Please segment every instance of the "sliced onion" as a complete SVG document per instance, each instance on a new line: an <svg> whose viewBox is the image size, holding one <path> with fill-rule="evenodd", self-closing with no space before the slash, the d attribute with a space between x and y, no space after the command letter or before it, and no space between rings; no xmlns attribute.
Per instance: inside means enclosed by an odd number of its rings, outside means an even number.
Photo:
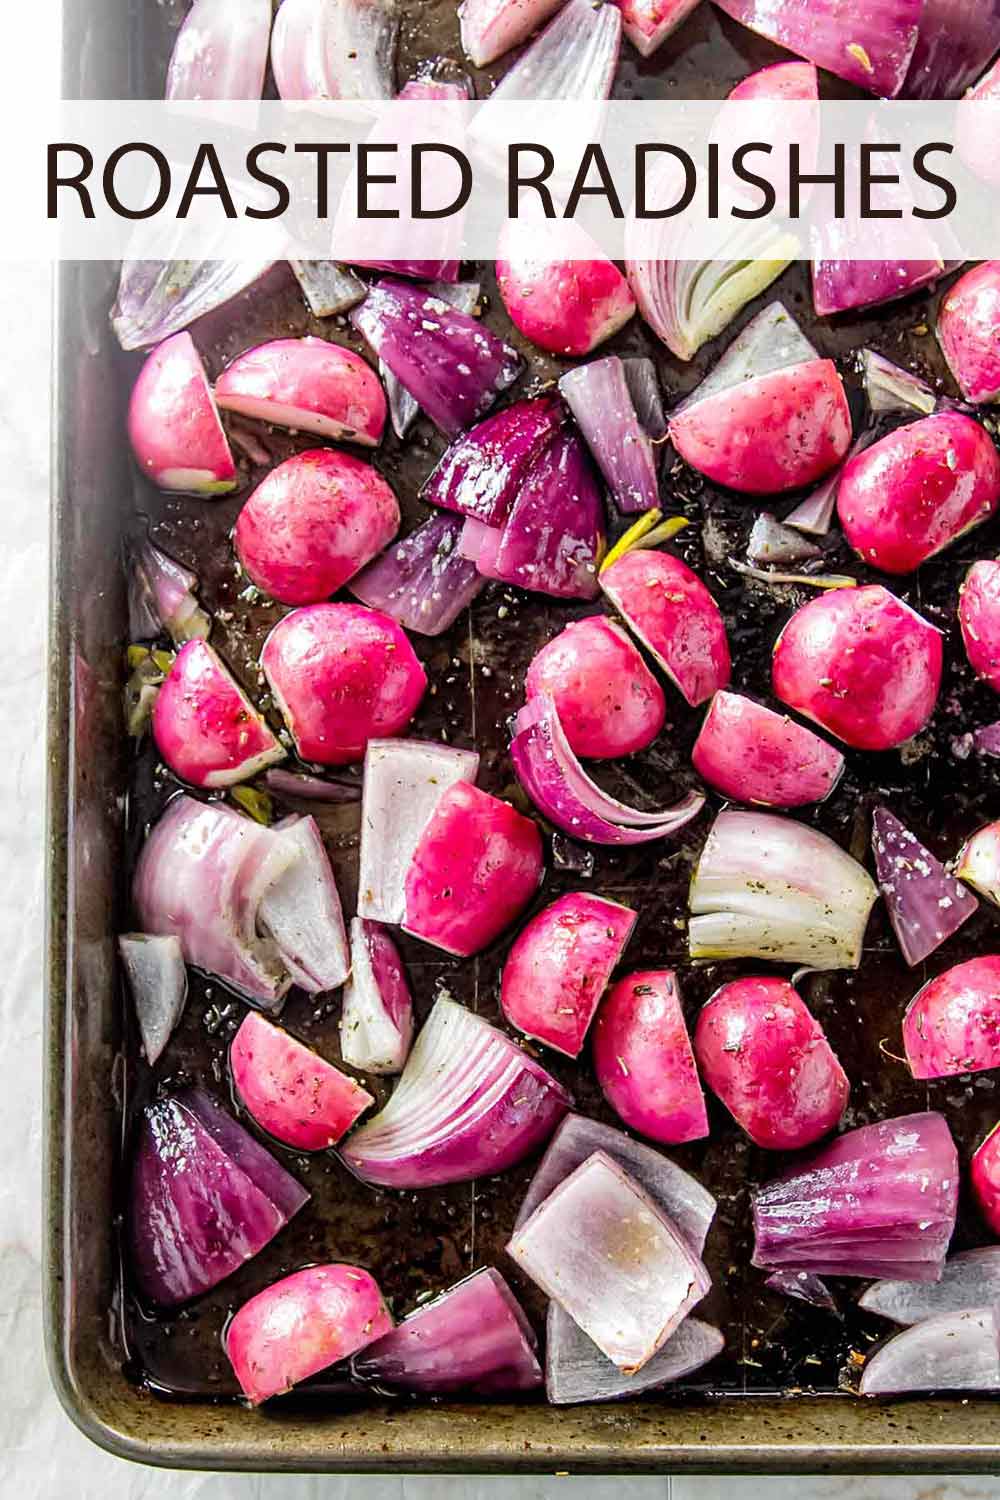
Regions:
<svg viewBox="0 0 1000 1500"><path fill-rule="evenodd" d="M386 393L393 430L400 439L405 437L420 410L416 400L392 372L379 360L379 371ZM437 280L428 287L429 293L440 298L462 312L471 316L475 314L478 307L481 293L481 285L478 281L450 283ZM367 288L362 285L361 297L365 295Z"/></svg>
<svg viewBox="0 0 1000 1500"><path fill-rule="evenodd" d="M806 540L798 531L778 522L773 515L763 511L754 521L749 538L747 556L752 565L762 566L767 564L786 565L808 561L821 555L821 548Z"/></svg>
<svg viewBox="0 0 1000 1500"><path fill-rule="evenodd" d="M872 441L872 433L863 433L853 443L842 463L830 472L784 519L784 526L794 528L810 535L824 536L829 533L835 512L840 482L846 465Z"/></svg>
<svg viewBox="0 0 1000 1500"><path fill-rule="evenodd" d="M208 1291L263 1249L308 1200L310 1194L252 1137L203 1091L195 1089L154 1102L143 1114L132 1171L129 1231L132 1265L141 1294L160 1306L176 1306Z"/></svg>
<svg viewBox="0 0 1000 1500"><path fill-rule="evenodd" d="M605 1124L572 1113L567 1115L556 1131L532 1179L515 1221L515 1231L519 1229L557 1186L596 1151L600 1151L618 1163L634 1178L674 1224L695 1256L701 1256L716 1209L716 1200L697 1180L659 1151Z"/></svg>
<svg viewBox="0 0 1000 1500"><path fill-rule="evenodd" d="M870 1356L862 1374L859 1393L868 1397L914 1392L965 1390L979 1391L1000 1389L1000 1332L996 1306L989 1306L932 1317L897 1334Z"/></svg>
<svg viewBox="0 0 1000 1500"><path fill-rule="evenodd" d="M616 1367L628 1375L641 1370L711 1287L709 1274L657 1203L611 1158L598 1150L570 1174L515 1232L507 1247L508 1254L583 1330Z"/></svg>
<svg viewBox="0 0 1000 1500"><path fill-rule="evenodd" d="M628 514L656 509L659 503L658 452L653 442L661 440L667 428L652 361L610 356L575 367L561 378L558 386L585 438L621 512ZM638 381L645 399L642 415L632 390Z"/></svg>
<svg viewBox="0 0 1000 1500"><path fill-rule="evenodd" d="M194 0L178 33L168 67L165 96L169 100L259 100L263 90L271 26L271 0Z"/></svg>
<svg viewBox="0 0 1000 1500"><path fill-rule="evenodd" d="M712 959L748 957L806 965L819 970L858 967L869 914L879 892L863 867L821 831L775 814L726 810L719 814L711 830L692 878L690 897L689 949L692 958Z"/></svg>
<svg viewBox="0 0 1000 1500"><path fill-rule="evenodd" d="M782 47L875 94L892 98L902 90L916 45L924 0L875 0L861 9L832 0L715 0L728 16Z"/></svg>
<svg viewBox="0 0 1000 1500"><path fill-rule="evenodd" d="M988 1245L958 1253L945 1262L940 1280L935 1283L912 1282L897 1280L876 1282L863 1293L858 1304L861 1309L889 1319L906 1327L932 1317L984 1307L1000 1301L1000 1245Z"/></svg>
<svg viewBox="0 0 1000 1500"><path fill-rule="evenodd" d="M263 779L267 789L278 796L332 803L351 803L360 801L362 796L362 785L360 780L356 781L327 779L308 773L296 772L281 768L271 768L265 774Z"/></svg>
<svg viewBox="0 0 1000 1500"><path fill-rule="evenodd" d="M501 1032L461 1006L441 996L421 1030L397 1086L382 1112L359 1128L340 1151L345 1162L362 1181L402 1189L423 1188L502 1172L542 1144L572 1104L569 1094Z"/></svg>
<svg viewBox="0 0 1000 1500"><path fill-rule="evenodd" d="M483 1268L418 1308L395 1328L352 1360L352 1371L358 1379L389 1390L438 1395L460 1392L479 1395L493 1395L534 1389L542 1384L542 1372L536 1356L537 1340L524 1313L502 1275L493 1268Z"/></svg>
<svg viewBox="0 0 1000 1500"><path fill-rule="evenodd" d="M186 328L197 319L227 303L260 279L274 261L173 261L125 260L122 264L116 300L111 313L112 325L122 349L131 350L149 347Z"/></svg>
<svg viewBox="0 0 1000 1500"><path fill-rule="evenodd" d="M350 958L340 900L332 868L317 826L312 816L287 820L273 829L274 836L294 854L285 872L267 888L259 907L258 922L268 931L278 947L281 959L297 984L312 995L338 988L350 973Z"/></svg>
<svg viewBox="0 0 1000 1500"><path fill-rule="evenodd" d="M522 708L516 719L511 755L517 777L543 815L558 828L583 842L616 845L639 844L672 835L697 816L704 804L704 797L691 791L672 808L649 813L627 806L602 791L586 774L566 739L551 695L541 692Z"/></svg>
<svg viewBox="0 0 1000 1500"><path fill-rule="evenodd" d="M284 100L335 100L372 101L392 99L394 92L394 63L400 15L395 0L282 0L273 28L271 43L271 64L279 94Z"/></svg>
<svg viewBox="0 0 1000 1500"><path fill-rule="evenodd" d="M927 848L887 808L879 807L873 812L872 843L878 881L904 959L911 968L923 961L960 928L979 909L976 900Z"/></svg>
<svg viewBox="0 0 1000 1500"><path fill-rule="evenodd" d="M536 458L565 421L565 414L557 397L551 394L515 402L481 421L455 440L447 449L424 485L420 497L427 502L462 515L494 529L507 520L515 499Z"/></svg>
<svg viewBox="0 0 1000 1500"><path fill-rule="evenodd" d="M755 1241L753 1264L767 1268L790 1267L820 1274L879 1276L884 1265L909 1266L909 1271L888 1272L915 1280L938 1281L954 1226L960 1174L955 1145L943 1116L933 1111L881 1121L844 1133L809 1160L752 1194Z"/></svg>
<svg viewBox="0 0 1000 1500"><path fill-rule="evenodd" d="M198 603L195 593L198 583L197 575L177 562L147 540L142 540L130 548L128 580L129 635L132 641L155 639L165 628L177 646L193 638L208 639L212 621Z"/></svg>
<svg viewBox="0 0 1000 1500"><path fill-rule="evenodd" d="M765 1283L766 1287L794 1299L803 1301L827 1311L837 1312L836 1304L825 1282L818 1276L807 1271L779 1270L769 1276Z"/></svg>
<svg viewBox="0 0 1000 1500"><path fill-rule="evenodd" d="M383 362L442 431L451 436L472 425L519 375L522 363L517 352L472 317L425 291L398 281L382 280L371 289L363 304L351 313L351 321Z"/></svg>
<svg viewBox="0 0 1000 1500"><path fill-rule="evenodd" d="M813 302L817 316L830 316L847 311L879 306L934 283L945 270L944 261L940 258L906 261L853 260L848 258L835 258L834 251L841 244L841 226L829 225L822 231L827 257L814 259L812 267ZM848 255L849 243L844 244L844 256Z"/></svg>
<svg viewBox="0 0 1000 1500"><path fill-rule="evenodd" d="M563 0L504 0L463 0L458 9L461 26L462 48L476 68L484 67L529 38L559 7Z"/></svg>
<svg viewBox="0 0 1000 1500"><path fill-rule="evenodd" d="M861 352L861 367L865 394L871 411L877 414L907 412L929 415L936 409L936 397L928 384L910 371L900 367L878 352L866 347Z"/></svg>
<svg viewBox="0 0 1000 1500"><path fill-rule="evenodd" d="M674 408L672 415L676 416L699 403L748 381L819 358L817 351L804 334L796 321L780 301L775 300L753 318L727 348L698 386Z"/></svg>
<svg viewBox="0 0 1000 1500"><path fill-rule="evenodd" d="M443 794L458 781L474 782L478 770L479 754L420 740L370 740L365 755L358 904L358 916L397 925L405 917L405 882L417 845Z"/></svg>
<svg viewBox="0 0 1000 1500"><path fill-rule="evenodd" d="M604 100L610 96L618 61L622 24L621 12L616 5L585 0L569 0L506 73L494 90L491 99L508 103L565 100L581 103ZM480 112L480 121L489 118L488 108Z"/></svg>
<svg viewBox="0 0 1000 1500"><path fill-rule="evenodd" d="M902 93L908 99L937 100L957 99L975 81L1000 50L1000 8L990 0L924 0L916 47Z"/></svg>
<svg viewBox="0 0 1000 1500"><path fill-rule="evenodd" d="M401 541L395 542L348 583L349 591L369 607L382 611L410 631L427 636L436 636L448 629L477 596L486 582L473 564L459 553L459 540L464 523L457 517L436 514Z"/></svg>
<svg viewBox="0 0 1000 1500"><path fill-rule="evenodd" d="M368 289L364 282L338 262L331 260L304 261L292 260L289 264L311 313L317 318L331 317L345 312L365 298Z"/></svg>
<svg viewBox="0 0 1000 1500"><path fill-rule="evenodd" d="M389 933L379 924L359 917L352 920L350 932L351 972L344 989L340 1028L341 1055L348 1065L362 1071L380 1075L401 1073L409 1052L413 1033L412 997L399 953Z"/></svg>
<svg viewBox="0 0 1000 1500"><path fill-rule="evenodd" d="M977 831L961 848L954 865L956 875L993 905L1000 906L1000 822L994 822ZM986 739L986 753L993 753L989 748L990 740ZM988 736L988 731L979 731L980 736ZM979 745L981 752L984 741L980 738Z"/></svg>
<svg viewBox="0 0 1000 1500"><path fill-rule="evenodd" d="M131 933L118 937L118 948L128 980L147 1062L152 1066L161 1055L182 1014L187 994L187 976L182 949L178 938Z"/></svg>
<svg viewBox="0 0 1000 1500"><path fill-rule="evenodd" d="M613 1364L556 1301L551 1301L548 1308L546 1332L546 1397L551 1404L560 1405L605 1401L638 1394L676 1382L693 1373L716 1357L724 1347L724 1337L717 1329L692 1316L687 1317L638 1373L626 1375Z"/></svg>

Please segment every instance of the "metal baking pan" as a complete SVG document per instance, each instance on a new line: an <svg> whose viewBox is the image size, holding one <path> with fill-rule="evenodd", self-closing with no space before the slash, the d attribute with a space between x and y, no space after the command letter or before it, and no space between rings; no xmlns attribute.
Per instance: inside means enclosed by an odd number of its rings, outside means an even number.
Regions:
<svg viewBox="0 0 1000 1500"><path fill-rule="evenodd" d="M371 1193L333 1165L308 1168L313 1203L261 1257L189 1313L164 1323L141 1313L123 1283L115 1229L120 1165L134 1111L148 1089L114 974L114 935L127 920L127 869L137 830L163 797L149 752L131 760L121 732L121 664L126 625L121 539L138 506L165 547L200 570L207 607L233 616L220 645L245 678L248 653L274 615L238 599L225 537L239 503L173 502L136 487L122 433L129 371L107 326L115 270L102 264L61 266L57 294L49 707L46 1344L54 1384L71 1418L95 1441L118 1455L153 1464L197 1468L363 1472L996 1471L1000 1466L998 1406L986 1399L863 1404L837 1388L847 1355L880 1332L849 1307L843 1324L765 1293L751 1271L746 1186L775 1169L715 1110L711 1139L676 1153L723 1199L708 1253L716 1284L706 1315L726 1329L728 1350L700 1384L628 1404L559 1409L529 1404L356 1404L325 1392L256 1414L233 1401L218 1336L229 1307L295 1264L339 1254L369 1263L402 1311L425 1286L446 1286L474 1264L502 1263L502 1247L531 1164L496 1181L405 1197ZM914 1085L902 1069L880 1061L878 1040L896 1035L902 1003L914 987L877 916L862 976L826 975L808 992L854 1082L854 1122L940 1103L966 1152L996 1117L988 1089ZM497 624L498 599L487 592L448 638L420 646L442 690L423 711L415 732L478 741L490 790L512 790L504 727L528 659L564 615L541 600L510 601L513 617ZM941 700L960 705L956 717L940 711L917 774L860 765L816 817L846 844L857 812L877 789L942 849L997 811L997 773L967 764L957 775L950 742L965 720L990 718L988 696L954 669ZM182 0L96 0L66 7L64 52L66 96L121 98L155 95ZM551 864L546 896L581 880L643 908L630 956L635 965L684 960L678 917L695 840L654 852L599 852L592 876L567 849ZM765 691L768 649L789 602L742 586L724 562L747 528L747 508L678 480L675 502L713 519L680 538L690 560L710 574L739 643L740 683ZM704 5L650 64L623 63L618 91L720 96L741 76L778 55ZM262 335L311 327L294 286L275 272L267 287L198 332L211 369ZM882 315L818 329L820 348L840 359L866 340L936 377L928 296ZM226 999L195 979L186 1018L157 1077L209 1076L226 1051ZM502 947L468 966L433 961L415 944L408 954L425 1008L438 981L494 1017ZM458 56L453 0L408 0L400 68L434 53ZM697 717L672 707L672 729L630 775L653 796L683 773ZM947 605L970 556L997 551L997 540L980 531L923 572L913 600L930 613ZM389 443L380 458L409 510L437 439L401 453ZM691 386L711 356L684 370L634 326L615 345L655 353L668 393ZM296 999L285 1015L323 1048L335 1046L335 1018ZM324 828L348 902L355 840L348 820ZM586 1067L556 1066L586 1112L609 1116ZM985 913L951 942L947 963L996 943ZM808 284L798 267L777 288L809 326ZM726 970L686 973L686 1000L696 1007ZM982 1237L972 1217L962 1215L959 1244ZM534 357L531 380L550 379L556 367Z"/></svg>

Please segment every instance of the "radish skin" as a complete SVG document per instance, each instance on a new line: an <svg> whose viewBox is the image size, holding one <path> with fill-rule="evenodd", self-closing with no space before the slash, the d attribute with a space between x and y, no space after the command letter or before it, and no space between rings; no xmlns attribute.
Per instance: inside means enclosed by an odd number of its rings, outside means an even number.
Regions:
<svg viewBox="0 0 1000 1500"><path fill-rule="evenodd" d="M285 758L286 752L211 647L204 640L194 639L182 646L161 687L153 709L152 726L156 746L167 765L191 785L206 788L228 787L256 775L260 770Z"/></svg>
<svg viewBox="0 0 1000 1500"><path fill-rule="evenodd" d="M222 372L215 384L215 399L220 408L283 427L316 434L337 441L348 441L375 448L381 440L387 413L386 397L377 375L360 356L327 340L309 337L274 340L242 353Z"/></svg>
<svg viewBox="0 0 1000 1500"><path fill-rule="evenodd" d="M127 431L140 471L160 489L212 496L224 494L236 488L237 474L233 457L215 406L202 361L189 332L179 332L158 345L144 362L130 396Z"/></svg>
<svg viewBox="0 0 1000 1500"><path fill-rule="evenodd" d="M972 1192L981 1216L993 1234L1000 1237L1000 1123L992 1129L973 1154L970 1164L970 1181Z"/></svg>
<svg viewBox="0 0 1000 1500"><path fill-rule="evenodd" d="M1000 1067L1000 955L984 955L954 966L925 984L912 999L904 1015L902 1030L905 1054L914 1078L924 1079L956 1076Z"/></svg>
<svg viewBox="0 0 1000 1500"><path fill-rule="evenodd" d="M675 974L668 970L645 970L628 975L613 986L600 1004L593 1033L594 1065L597 1079L606 1099L624 1123L641 1134L665 1144L679 1144L709 1135L708 1117L682 1008Z"/></svg>
<svg viewBox="0 0 1000 1500"><path fill-rule="evenodd" d="M726 628L719 608L706 586L686 564L669 553L638 549L624 554L601 572L599 579L602 589L641 643L648 649L691 707L699 705L730 682L731 663Z"/></svg>
<svg viewBox="0 0 1000 1500"><path fill-rule="evenodd" d="M843 755L803 725L741 695L722 690L714 695L692 753L692 764L699 775L715 789L735 800L767 806L791 808L825 800L839 781L844 765Z"/></svg>
<svg viewBox="0 0 1000 1500"><path fill-rule="evenodd" d="M1000 562L990 559L974 562L960 587L958 615L963 643L969 662L975 673L995 691L1000 693Z"/></svg>
<svg viewBox="0 0 1000 1500"><path fill-rule="evenodd" d="M496 271L498 289L509 316L521 333L534 344L554 354L580 356L587 354L623 327L635 313L635 300L624 276L581 227L568 220L554 224L509 220L503 228L497 250Z"/></svg>
<svg viewBox="0 0 1000 1500"><path fill-rule="evenodd" d="M525 679L526 696L530 699L545 691L551 695L571 749L579 756L595 758L617 758L647 748L663 727L666 712L663 692L622 628L599 615L570 623L532 659Z"/></svg>
<svg viewBox="0 0 1000 1500"><path fill-rule="evenodd" d="M280 1142L296 1150L311 1152L332 1148L375 1100L354 1080L257 1012L248 1012L230 1045L230 1067L237 1096L259 1126Z"/></svg>

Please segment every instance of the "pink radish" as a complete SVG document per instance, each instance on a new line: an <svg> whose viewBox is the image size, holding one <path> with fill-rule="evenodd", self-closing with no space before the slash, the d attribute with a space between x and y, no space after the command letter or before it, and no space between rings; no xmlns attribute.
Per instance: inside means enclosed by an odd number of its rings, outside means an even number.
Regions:
<svg viewBox="0 0 1000 1500"><path fill-rule="evenodd" d="M274 1023L253 1010L246 1015L230 1045L230 1067L237 1096L258 1125L276 1139L297 1151L323 1151L335 1145L364 1111L376 1101L365 1089Z"/></svg>
<svg viewBox="0 0 1000 1500"><path fill-rule="evenodd" d="M400 526L399 506L391 488L373 466L345 452L320 449L300 452L274 468L250 496L237 520L233 539L237 556L253 583L267 595L285 604L307 604L322 601L338 590L390 542Z"/></svg>
<svg viewBox="0 0 1000 1500"><path fill-rule="evenodd" d="M990 403L1000 400L1000 259L982 263L965 274L946 293L939 308L936 332L939 344L964 397L972 403Z"/></svg>
<svg viewBox="0 0 1000 1500"><path fill-rule="evenodd" d="M1000 955L984 955L954 966L925 984L912 999L902 1020L904 1049L914 1079L950 1077L1000 1067Z"/></svg>
<svg viewBox="0 0 1000 1500"><path fill-rule="evenodd" d="M624 1123L644 1135L665 1144L678 1144L701 1138L709 1133L708 1118L674 973L668 970L650 970L631 973L613 986L600 1004L593 1032L593 1051L596 1076L603 1094Z"/></svg>
<svg viewBox="0 0 1000 1500"><path fill-rule="evenodd" d="M599 581L603 590L642 644L648 649L690 705L695 706L729 683L731 665L726 629L719 607L697 575L681 560L666 552L638 549L626 553L601 572Z"/></svg>
<svg viewBox="0 0 1000 1500"><path fill-rule="evenodd" d="M570 220L555 223L509 220L502 229L497 251L496 270L498 289L511 320L525 337L543 349L561 355L585 355L620 329L635 313L635 301L625 278L585 230Z"/></svg>
<svg viewBox="0 0 1000 1500"><path fill-rule="evenodd" d="M781 700L857 750L886 750L896 747L925 727L934 712L941 681L943 650L940 632L879 584L865 587L840 589L808 602L791 617L775 644L772 666L773 690Z"/></svg>
<svg viewBox="0 0 1000 1500"><path fill-rule="evenodd" d="M733 88L727 96L728 100L766 100L813 101L818 98L818 82L816 66L809 62L796 60L771 64L749 75Z"/></svg>
<svg viewBox="0 0 1000 1500"><path fill-rule="evenodd" d="M621 0L620 6L624 33L642 57L650 57L682 23L696 6L699 0Z"/></svg>
<svg viewBox="0 0 1000 1500"><path fill-rule="evenodd" d="M954 124L957 152L963 163L983 181L993 186L1000 186L1000 160L996 149L997 129L1000 124L1000 58L967 93L956 108Z"/></svg>
<svg viewBox="0 0 1000 1500"><path fill-rule="evenodd" d="M209 788L226 787L256 775L258 771L286 757L284 749L214 651L203 639L192 639L181 648L157 696L152 715L153 734L159 753L175 773L194 786Z"/></svg>
<svg viewBox="0 0 1000 1500"><path fill-rule="evenodd" d="M984 429L971 418L955 411L942 411L898 428L851 459L842 471L837 494L837 509L847 540L865 562L891 574L907 574L972 528L991 517L1000 502L1000 455Z"/></svg>
<svg viewBox="0 0 1000 1500"><path fill-rule="evenodd" d="M976 1149L970 1161L970 1180L973 1196L983 1219L993 1234L1000 1237L1000 1122L998 1122Z"/></svg>
<svg viewBox="0 0 1000 1500"><path fill-rule="evenodd" d="M843 755L803 725L741 695L722 690L714 695L691 755L694 768L709 785L734 800L776 807L795 807L825 800L839 780L844 764Z"/></svg>
<svg viewBox="0 0 1000 1500"><path fill-rule="evenodd" d="M1000 906L1000 822L993 822L980 829L968 839L962 847L954 863L954 874L995 906Z"/></svg>
<svg viewBox="0 0 1000 1500"><path fill-rule="evenodd" d="M1000 693L1000 560L982 560L974 563L968 572L960 589L958 615L963 643L970 664L977 675L996 691Z"/></svg>
<svg viewBox="0 0 1000 1500"><path fill-rule="evenodd" d="M701 1010L695 1030L694 1049L703 1077L754 1143L767 1149L794 1150L810 1145L833 1128L843 1115L849 1097L849 1082L823 1031L791 984L779 977L743 978L722 986Z"/></svg>
<svg viewBox="0 0 1000 1500"><path fill-rule="evenodd" d="M461 27L462 49L476 68L485 67L532 35L559 9L562 0L463 0L458 11Z"/></svg>
<svg viewBox="0 0 1000 1500"><path fill-rule="evenodd" d="M254 1406L290 1390L304 1379L353 1354L389 1331L394 1325L376 1282L368 1272L351 1264L312 1265L273 1283L241 1306L225 1330L225 1349L243 1391Z"/></svg>
<svg viewBox="0 0 1000 1500"><path fill-rule="evenodd" d="M533 658L525 680L526 694L529 699L544 691L550 693L571 748L579 757L614 758L647 748L663 727L666 706L662 690L621 627L600 615L570 623Z"/></svg>
<svg viewBox="0 0 1000 1500"><path fill-rule="evenodd" d="M591 893L568 893L540 911L525 927L513 945L503 970L500 1003L509 1022L527 1035L573 1058L578 1055L604 990L633 930L637 914L629 908Z"/></svg>
<svg viewBox="0 0 1000 1500"><path fill-rule="evenodd" d="M537 826L505 802L465 782L457 782L441 797L418 842L405 880L405 931L454 955L465 957L484 949L521 913L539 887L544 870L542 844Z"/></svg>
<svg viewBox="0 0 1000 1500"><path fill-rule="evenodd" d="M261 665L302 759L328 765L349 764L362 759L369 739L399 735L413 717L426 689L427 678L404 631L386 615L359 605L335 603L315 605L288 613L271 631L261 653Z"/></svg>
<svg viewBox="0 0 1000 1500"><path fill-rule="evenodd" d="M224 409L279 426L372 447L380 443L388 410L385 395L378 377L364 359L349 350L322 338L307 337L274 340L240 354L221 374L215 384L215 402Z"/></svg>
<svg viewBox="0 0 1000 1500"><path fill-rule="evenodd" d="M144 475L162 490L198 493L207 496L227 493L236 487L238 473L218 415L202 362L189 332L180 332L165 340L146 358L131 393L128 415L129 437L137 463Z"/></svg>

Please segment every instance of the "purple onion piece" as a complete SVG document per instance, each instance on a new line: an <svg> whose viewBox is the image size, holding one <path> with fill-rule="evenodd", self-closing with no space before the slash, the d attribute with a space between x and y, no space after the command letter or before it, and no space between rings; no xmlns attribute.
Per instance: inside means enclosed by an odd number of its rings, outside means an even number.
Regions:
<svg viewBox="0 0 1000 1500"><path fill-rule="evenodd" d="M450 445L421 490L422 500L496 528L506 521L519 490L537 457L566 420L559 400L552 394L516 402L484 419Z"/></svg>
<svg viewBox="0 0 1000 1500"><path fill-rule="evenodd" d="M867 347L861 351L861 366L864 389L870 410L876 414L910 412L925 416L934 412L937 402L934 393L927 383L911 372L897 365L879 352Z"/></svg>
<svg viewBox="0 0 1000 1500"><path fill-rule="evenodd" d="M128 599L130 640L137 641L155 639L165 629L178 646L193 638L207 639L211 629L210 618L200 606L195 596L198 580L193 573L144 538L130 544L128 550Z"/></svg>
<svg viewBox="0 0 1000 1500"><path fill-rule="evenodd" d="M862 8L835 0L715 0L728 16L774 43L872 93L892 99L902 90L916 45L924 0L873 0Z"/></svg>
<svg viewBox="0 0 1000 1500"><path fill-rule="evenodd" d="M349 591L363 603L390 616L408 630L426 636L436 636L448 629L484 588L485 581L473 563L462 556L458 546L463 524L460 518L436 514L401 541L396 541L348 583Z"/></svg>
<svg viewBox="0 0 1000 1500"><path fill-rule="evenodd" d="M818 316L826 316L883 305L934 283L943 274L944 264L940 258L908 261L888 261L821 258L813 261L812 274L814 307Z"/></svg>
<svg viewBox="0 0 1000 1500"><path fill-rule="evenodd" d="M675 1225L695 1256L701 1256L716 1209L716 1200L697 1180L653 1147L635 1140L621 1131L571 1112L563 1121L553 1136L529 1186L515 1221L516 1232L559 1184L596 1151L600 1151L615 1161L634 1178Z"/></svg>
<svg viewBox="0 0 1000 1500"><path fill-rule="evenodd" d="M862 1374L859 1394L870 1397L915 1392L966 1390L971 1391L1000 1390L1000 1349L997 1309L995 1305L929 1318L897 1334L870 1355Z"/></svg>
<svg viewBox="0 0 1000 1500"><path fill-rule="evenodd" d="M873 815L872 842L878 880L903 957L910 967L922 962L961 927L978 909L978 901L911 832L885 807L877 807Z"/></svg>
<svg viewBox="0 0 1000 1500"><path fill-rule="evenodd" d="M636 406L623 361L615 355L576 366L559 380L559 387L610 489L618 509L627 515L659 507L658 452L651 439L662 436L663 426L655 433L649 432ZM645 413L655 421L659 395L654 386L651 390L639 371L633 371L633 384L641 384L646 396ZM642 363L655 375L651 361L629 361L633 366Z"/></svg>
<svg viewBox="0 0 1000 1500"><path fill-rule="evenodd" d="M294 981L309 994L323 993L342 986L350 971L347 936L334 874L317 825L312 817L289 818L272 830L274 837L293 852L287 868L265 891L258 910L258 924L272 936L284 964Z"/></svg>
<svg viewBox="0 0 1000 1500"><path fill-rule="evenodd" d="M711 1281L705 1268L658 1205L613 1159L598 1150L561 1182L514 1234L506 1249L512 1260L567 1312L614 1365L628 1375L640 1371L710 1288Z"/></svg>
<svg viewBox="0 0 1000 1500"><path fill-rule="evenodd" d="M127 977L147 1061L152 1067L161 1055L182 1014L187 994L187 972L180 943L176 937L160 937L132 932L118 937L119 951Z"/></svg>
<svg viewBox="0 0 1000 1500"><path fill-rule="evenodd" d="M419 404L381 360L378 369L384 385L393 430L400 439L404 438L418 413ZM461 311L471 316L475 313L480 299L481 287L479 282L448 283L441 281L433 284L427 290ZM367 289L362 286L362 297Z"/></svg>
<svg viewBox="0 0 1000 1500"><path fill-rule="evenodd" d="M978 754L993 757L1000 757L1000 720L975 730L973 734L973 743Z"/></svg>
<svg viewBox="0 0 1000 1500"><path fill-rule="evenodd" d="M765 1286L786 1296L834 1313L838 1311L835 1301L827 1286L819 1276L804 1270L777 1270L766 1279Z"/></svg>
<svg viewBox="0 0 1000 1500"><path fill-rule="evenodd" d="M550 1301L548 1309L546 1335L546 1394L549 1402L556 1405L579 1404L612 1400L637 1394L676 1382L693 1373L716 1357L725 1345L724 1337L718 1330L692 1316L687 1317L660 1348L636 1374L628 1375L617 1369L556 1301Z"/></svg>
<svg viewBox="0 0 1000 1500"><path fill-rule="evenodd" d="M366 284L338 262L331 260L301 261L294 260L288 262L311 313L316 317L331 317L345 312L365 298L368 289Z"/></svg>
<svg viewBox="0 0 1000 1500"><path fill-rule="evenodd" d="M859 1300L859 1308L907 1326L920 1322L927 1318L991 1305L1000 1299L1000 1245L988 1245L958 1253L945 1261L940 1281L930 1284L901 1280L881 1280L868 1287Z"/></svg>
<svg viewBox="0 0 1000 1500"><path fill-rule="evenodd" d="M198 1089L155 1102L144 1112L132 1172L129 1230L132 1265L141 1294L160 1306L176 1306L208 1291L264 1248L310 1196L236 1121Z"/></svg>
<svg viewBox="0 0 1000 1500"><path fill-rule="evenodd" d="M440 429L451 437L475 423L521 372L521 356L478 321L423 290L398 281L382 280L371 289L363 304L352 312L351 321L379 357Z"/></svg>
<svg viewBox="0 0 1000 1500"><path fill-rule="evenodd" d="M409 1315L395 1328L355 1357L351 1368L358 1379L382 1388L432 1395L460 1392L479 1395L493 1395L534 1389L542 1384L542 1372L536 1356L537 1342L526 1317L500 1273L491 1267L477 1271Z"/></svg>
<svg viewBox="0 0 1000 1500"><path fill-rule="evenodd" d="M804 538L797 529L793 529L781 523L771 514L763 512L754 520L748 543L747 555L750 562L757 566L798 564L821 556L821 549Z"/></svg>
<svg viewBox="0 0 1000 1500"><path fill-rule="evenodd" d="M195 0L179 29L168 67L165 96L169 100L259 100L262 94L268 54L272 15L270 0Z"/></svg>
<svg viewBox="0 0 1000 1500"><path fill-rule="evenodd" d="M957 99L975 82L1000 50L1000 7L992 0L924 0L917 43L901 93L904 98L931 100Z"/></svg>
<svg viewBox="0 0 1000 1500"><path fill-rule="evenodd" d="M360 780L356 781L328 779L308 773L296 772L281 768L270 768L265 774L263 780L268 790L278 796L336 804L348 804L360 801L362 796L362 784Z"/></svg>
<svg viewBox="0 0 1000 1500"><path fill-rule="evenodd" d="M410 1049L413 1031L412 997L399 953L387 930L376 922L355 917L350 928L351 973L344 990L340 1029L341 1056L348 1065L360 1071L381 1075L401 1073Z"/></svg>
<svg viewBox="0 0 1000 1500"><path fill-rule="evenodd" d="M272 265L273 261L154 261L126 260L122 264L116 301L111 313L112 326L123 349L132 350L149 347L188 327L199 318L225 304L259 280Z"/></svg>

